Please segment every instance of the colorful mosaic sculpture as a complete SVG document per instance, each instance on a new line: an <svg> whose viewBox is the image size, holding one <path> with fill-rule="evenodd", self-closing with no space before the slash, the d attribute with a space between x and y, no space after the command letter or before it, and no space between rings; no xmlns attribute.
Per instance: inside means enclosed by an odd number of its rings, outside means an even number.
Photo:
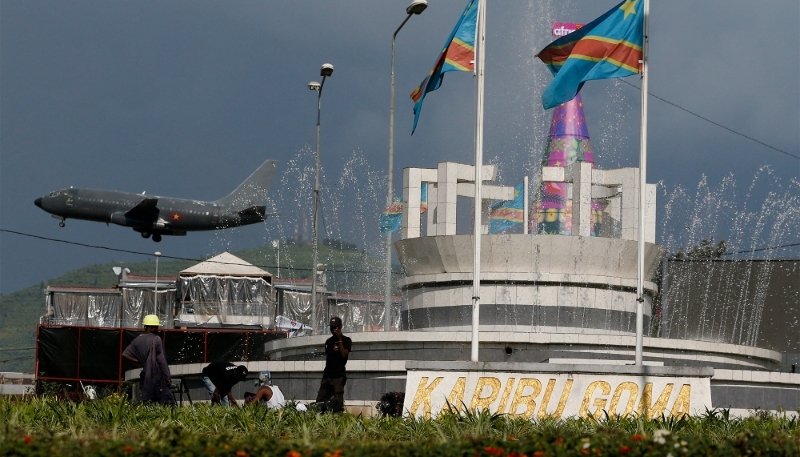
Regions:
<svg viewBox="0 0 800 457"><path fill-rule="evenodd" d="M548 137L547 149L543 159L542 166L564 167L577 162L591 163L594 169L595 160L587 128L580 93L574 99L555 108ZM568 184L560 182L543 182L539 201L533 204L537 217L531 217L530 233L571 235L572 222L572 202L568 195ZM604 206L602 201L592 200L592 215L591 236L598 236L602 222L602 213Z"/></svg>

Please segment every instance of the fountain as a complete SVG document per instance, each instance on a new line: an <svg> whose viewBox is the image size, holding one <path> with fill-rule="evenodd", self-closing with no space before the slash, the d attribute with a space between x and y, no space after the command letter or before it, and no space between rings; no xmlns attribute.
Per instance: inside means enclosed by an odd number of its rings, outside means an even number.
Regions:
<svg viewBox="0 0 800 457"><path fill-rule="evenodd" d="M652 302L661 285L652 279L645 282L645 325L655 330L644 341L644 367L633 367L636 268L638 172L637 168L597 169L591 159L588 136L574 125L560 125L564 120L581 121L580 99L554 115L550 142L583 150L560 150L552 143L548 149L566 158L561 164L545 156L541 175L542 197L535 206L534 234L482 234L481 277L480 364L470 363L472 236L457 234L458 199L474 195L474 167L446 161L431 169L413 168L404 169L404 210L402 239L395 244L406 276L399 283L403 296L401 331L356 334L348 369L348 403L367 408L387 391L406 391L405 409L412 415L433 415L449 404L527 417L599 416L604 409L613 415L642 414L652 417L703 412L705 408L725 407L740 415L754 409L795 410L800 406L800 374L776 372L786 361L782 352L753 345L760 315L758 304L738 303L748 311L724 306L727 325L719 325L706 305L699 330L682 331L697 303L660 307ZM297 399L313 399L323 362L318 359L325 335L267 343L274 360L264 364L278 377L294 383ZM666 248L655 244L657 186L648 183L646 209L646 276L653 279L663 270L662 259L674 248L672 239ZM485 185L485 199L511 200L513 187ZM770 271L762 269L754 274L755 301L763 304L763 280ZM427 184L428 211L418 218L422 184ZM486 164L481 173L486 182L495 181L498 167ZM788 224L796 210L777 214L778 223ZM673 281L667 293L668 300L685 288ZM584 134L582 141L566 141L565 134ZM667 206L673 211L677 201L670 197ZM476 206L486 213L488 201ZM740 227L753 218L742 216Z"/></svg>
<svg viewBox="0 0 800 457"><path fill-rule="evenodd" d="M355 345L348 364L347 404L351 410L370 413L384 392L407 392L406 409L418 415L436 414L447 402L527 417L596 415L605 410L618 414L679 415L709 407L729 407L735 415L755 409L796 410L800 375L777 371L798 362L797 311L765 309L766 279L784 282L788 302L797 303L797 260L774 264L754 259L755 253L738 254L732 268L715 268L721 261L676 262L667 257L710 233L728 239L730 251L755 250L765 237L772 246L789 243L800 206L796 181L779 189L755 207L735 208L726 202L735 183L728 179L716 189L702 181L693 199L683 189L657 194L665 202L661 224L663 248L655 244L656 187L649 187L647 239L648 257L645 316L644 368L633 367L635 290L635 218L625 217L636 205L635 168L602 170L584 160L558 167L548 161L534 187L560 183L564 221L570 234L544 234L537 218L535 234L483 234L480 368L469 367L472 237L458 233L454 216L470 193L472 166L443 162L434 169L408 168L404 172L405 223L402 240L395 243L406 275L399 283L404 298L399 332L351 332ZM380 252L382 243L369 237L370 225L376 228L382 189L379 174L356 152L326 197L337 209L321 225L326 236L362 241L367 251ZM268 342L265 349L270 361L248 363L252 370L270 369L277 384L299 401L313 401L324 364L322 349L326 334ZM272 211L283 214L266 227L265 240L291 237L302 223L303 211L290 210L309 206L307 154L301 153L286 166L280 193L274 197ZM340 284L382 290L380 264L370 273L346 271ZM762 341L769 333L761 322L777 325L786 345L779 347ZM512 186L490 185L484 196L500 200L512 198ZM428 183L428 210L420 219L409 216L420 203L422 182ZM282 274L297 277L296 259L282 250ZM196 374L200 365L174 365L175 376ZM344 189L357 183L366 197L354 202ZM483 166L486 183L497 180L499 166ZM532 213L548 210L533 197ZM721 231L722 221L733 221L731 234ZM762 170L757 180L769 179L769 170ZM774 251L767 251L766 260L774 259Z"/></svg>

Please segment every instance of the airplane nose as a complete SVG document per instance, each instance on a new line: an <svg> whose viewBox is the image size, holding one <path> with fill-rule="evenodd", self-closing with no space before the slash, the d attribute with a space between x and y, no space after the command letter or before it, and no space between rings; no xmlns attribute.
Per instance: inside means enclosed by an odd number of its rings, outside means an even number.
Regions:
<svg viewBox="0 0 800 457"><path fill-rule="evenodd" d="M37 198L34 202L35 205L40 208L42 207L42 198L40 197L41 198Z"/></svg>

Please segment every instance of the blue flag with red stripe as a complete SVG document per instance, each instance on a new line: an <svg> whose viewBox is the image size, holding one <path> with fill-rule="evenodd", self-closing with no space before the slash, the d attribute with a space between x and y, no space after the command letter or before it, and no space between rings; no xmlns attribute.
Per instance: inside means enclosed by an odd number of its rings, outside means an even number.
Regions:
<svg viewBox="0 0 800 457"><path fill-rule="evenodd" d="M514 187L514 200L497 202L491 205L490 209L489 224L489 234L495 234L500 232L517 224L522 224L524 221L524 210L523 206L524 196L524 183L521 183Z"/></svg>
<svg viewBox="0 0 800 457"><path fill-rule="evenodd" d="M470 0L442 50L435 65L423 82L409 95L415 103L413 110L415 115L412 131L413 136L420 115L423 101L426 93L436 90L441 86L444 73L451 71L474 71L475 40L477 20L477 13L479 0Z"/></svg>
<svg viewBox="0 0 800 457"><path fill-rule="evenodd" d="M555 77L542 94L543 109L549 109L572 100L578 93L586 81L593 80L626 77L640 72L640 62L643 57L644 0L625 0L592 22L573 32L552 42L536 55L551 71Z"/></svg>

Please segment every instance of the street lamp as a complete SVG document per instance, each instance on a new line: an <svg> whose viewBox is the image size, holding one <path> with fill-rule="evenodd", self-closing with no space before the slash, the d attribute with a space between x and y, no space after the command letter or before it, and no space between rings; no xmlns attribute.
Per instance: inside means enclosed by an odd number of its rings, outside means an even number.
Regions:
<svg viewBox="0 0 800 457"><path fill-rule="evenodd" d="M277 251L277 277L279 280L280 276L280 244L279 240L273 240L272 243L273 249L274 247Z"/></svg>
<svg viewBox="0 0 800 457"><path fill-rule="evenodd" d="M155 283L154 306L154 311L157 315L158 313L158 299L157 301L158 294L157 296L158 290L158 269L159 257L161 256L161 252L157 251L154 254L156 259L155 279Z"/></svg>
<svg viewBox="0 0 800 457"><path fill-rule="evenodd" d="M427 0L415 0L406 8L407 16L393 34L391 50L391 79L390 98L389 131L388 170L387 208L393 204L393 171L394 137L395 85L395 44L396 36L412 15L420 15L427 7ZM386 274L385 297L384 331L390 331L391 323L391 271L392 235L389 233L386 240Z"/></svg>
<svg viewBox="0 0 800 457"><path fill-rule="evenodd" d="M312 264L311 316L311 323L312 331L316 332L316 322L317 324L316 307L317 275L318 249L318 242L317 238L318 224L319 186L320 162L320 127L321 105L321 98L322 92L326 78L332 75L334 68L332 64L326 63L321 66L320 73L323 82L319 83L313 81L308 84L308 88L317 92L318 96L318 108L316 130L315 178L312 224L313 237L312 242L313 257Z"/></svg>

